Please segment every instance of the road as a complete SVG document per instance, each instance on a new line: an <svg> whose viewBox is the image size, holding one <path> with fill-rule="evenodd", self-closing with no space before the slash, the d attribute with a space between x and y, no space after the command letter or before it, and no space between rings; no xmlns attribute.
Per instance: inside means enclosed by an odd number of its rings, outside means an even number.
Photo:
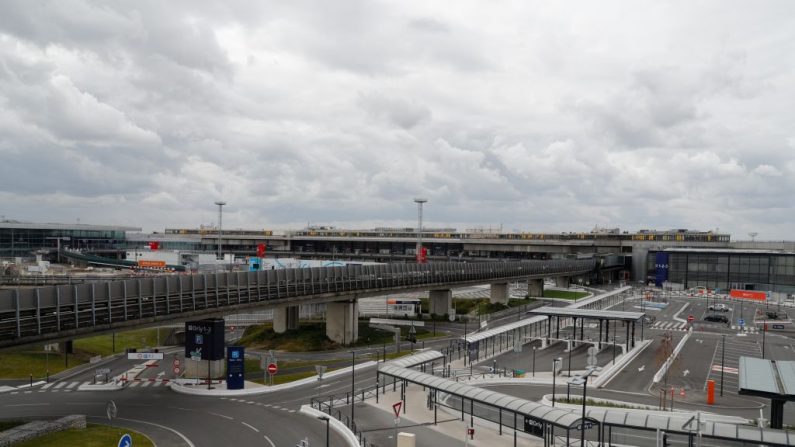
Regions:
<svg viewBox="0 0 795 447"><path fill-rule="evenodd" d="M93 382L93 366L60 378L46 387L3 394L0 404L0 419L85 414L96 422L105 421L105 404L112 398L119 408L117 424L139 430L150 436L160 446L211 446L232 443L248 445L292 446L307 437L312 445L325 445L325 426L321 421L299 414L297 410L316 396L343 395L351 389L351 376L345 375L292 389L243 398L214 398L191 396L171 392L163 380L174 377L169 360L172 352L182 352L177 348L166 352L166 360L144 371L140 377L147 379L118 392L75 391L80 384ZM688 298L672 298L667 308L647 311L655 316L655 322L644 330L644 336L654 341L602 390L588 390L589 396L620 400L640 404L657 405L660 400L651 381L660 364L659 349L661 336L670 332L674 347L686 333L681 320L692 314L699 321L680 355L680 362L669 372L669 385L685 389L686 396L675 395L676 408L712 411L749 418L758 417L763 400L736 395L736 375L731 372L742 355L760 356L763 337L761 333L739 334L738 329L727 325L700 322L708 312L706 302ZM355 408L357 425L371 444L390 446L393 423L391 414L358 403ZM766 357L785 360L795 359L795 347L791 331L764 334ZM539 341L524 346L521 353L509 352L497 357L497 367L524 369L529 376L532 370L532 347L539 347ZM553 358L562 357L564 371L568 369L569 356L562 341L536 351L536 372L550 371ZM523 386L493 386L489 388L508 394L534 400L551 391L551 386L523 384ZM438 339L426 340L425 347L444 348L463 334L463 325L439 322L436 329L449 334ZM350 350L325 353L279 353L280 359L323 360L350 359ZM460 445L461 441L445 436L426 427L412 427L431 445L443 447ZM724 396L718 396L716 406L705 405L704 390L708 379L720 384L720 365L724 366ZM111 375L119 374L136 364L124 358L112 358L100 367L111 368ZM375 385L375 370L371 368L355 374L355 387L359 389ZM580 346L571 351L571 369L584 369L587 346ZM383 347L355 348L357 360L383 352ZM599 365L606 366L612 361L612 345L606 345L597 357ZM516 320L520 315L513 314L489 321L489 327ZM795 425L795 411L789 403L785 410L785 423ZM635 434L625 433L623 442L645 444L649 439L632 439ZM743 305L743 315L756 316L758 305ZM494 364L489 360L475 366L484 371ZM331 445L340 445L341 439L332 431ZM350 413L350 406L338 408L343 418ZM623 341L624 332L619 327L615 334L619 343ZM638 303L624 303L625 310L636 310ZM586 337L594 337L596 329L586 326ZM732 310L726 313L736 322L736 306L732 305ZM558 394L566 394L565 382L560 381Z"/></svg>

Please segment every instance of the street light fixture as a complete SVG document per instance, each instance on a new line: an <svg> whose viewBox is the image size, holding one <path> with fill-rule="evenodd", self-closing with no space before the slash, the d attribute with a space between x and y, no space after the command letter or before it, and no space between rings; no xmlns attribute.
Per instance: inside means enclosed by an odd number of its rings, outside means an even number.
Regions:
<svg viewBox="0 0 795 447"><path fill-rule="evenodd" d="M580 424L581 434L581 446L584 446L585 430L586 404L588 376L602 368L594 367L588 367L584 374L569 379L568 384L571 385L582 385L583 387L581 420Z"/></svg>
<svg viewBox="0 0 795 447"><path fill-rule="evenodd" d="M557 371L558 372L562 365L562 359L563 358L559 357L553 360L553 368L552 372L553 376L553 382L552 405L554 408L555 404L556 382Z"/></svg>
<svg viewBox="0 0 795 447"><path fill-rule="evenodd" d="M222 241L222 207L227 203L223 201L217 201L213 203L218 206L219 211L218 242L218 248L217 246L218 253L217 258L220 259L222 258L222 251L221 247Z"/></svg>
<svg viewBox="0 0 795 447"><path fill-rule="evenodd" d="M418 206L418 221L417 236L416 257L418 262L420 262L421 251L422 247L422 212L423 204L427 202L427 199L423 198L415 198L414 201Z"/></svg>
<svg viewBox="0 0 795 447"><path fill-rule="evenodd" d="M325 416L318 416L318 419L326 422L326 447L330 447L330 439L329 435L330 433L329 431L330 419L329 417L324 415Z"/></svg>

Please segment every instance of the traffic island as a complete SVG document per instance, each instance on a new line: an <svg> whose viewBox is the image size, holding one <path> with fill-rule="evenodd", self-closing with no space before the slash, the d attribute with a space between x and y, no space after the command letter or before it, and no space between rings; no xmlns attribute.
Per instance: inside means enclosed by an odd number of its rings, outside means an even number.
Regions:
<svg viewBox="0 0 795 447"><path fill-rule="evenodd" d="M48 433L13 445L17 447L55 447L70 446L93 447L104 447L114 445L125 445L122 440L129 438L134 447L154 447L154 443L146 436L142 434L123 427L114 427L96 424L85 424L85 417L83 416L84 428L71 428L61 431ZM1 440L0 445L6 445Z"/></svg>

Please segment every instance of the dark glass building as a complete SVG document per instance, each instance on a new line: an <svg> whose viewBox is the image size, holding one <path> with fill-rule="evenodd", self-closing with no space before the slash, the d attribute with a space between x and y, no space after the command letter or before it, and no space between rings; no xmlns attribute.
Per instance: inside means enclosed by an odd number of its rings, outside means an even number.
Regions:
<svg viewBox="0 0 795 447"><path fill-rule="evenodd" d="M38 252L55 252L60 243L61 249L70 249L100 252L106 250L115 250L122 247L127 231L141 231L140 228L132 227L110 226L79 224L63 224L51 223L41 224L5 220L0 222L0 256L5 258L34 256Z"/></svg>
<svg viewBox="0 0 795 447"><path fill-rule="evenodd" d="M701 286L713 289L739 289L778 292L791 294L795 293L795 252L787 251L743 249L701 249L671 248L658 251L650 251L647 257L647 280L659 283L666 281L677 284L683 284L686 289Z"/></svg>

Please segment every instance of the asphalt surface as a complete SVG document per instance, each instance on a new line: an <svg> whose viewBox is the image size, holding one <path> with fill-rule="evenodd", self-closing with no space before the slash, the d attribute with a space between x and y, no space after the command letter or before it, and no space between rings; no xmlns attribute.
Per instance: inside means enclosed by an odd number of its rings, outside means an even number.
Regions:
<svg viewBox="0 0 795 447"><path fill-rule="evenodd" d="M348 374L309 385L258 396L239 398L213 398L182 395L169 390L164 380L174 378L172 362L174 352L183 355L180 347L166 352L166 359L141 373L139 384L114 392L75 391L81 384L93 382L95 367L111 368L110 376L118 375L139 363L120 357L105 360L102 364L83 367L54 378L54 383L48 386L0 394L0 419L55 417L73 413L85 414L95 422L107 422L104 405L113 399L119 410L115 424L144 432L160 446L214 446L235 443L242 445L293 446L306 437L312 445L325 445L325 423L299 414L297 410L316 396L343 395L351 389L351 378ZM660 351L662 336L670 334L674 347L692 325L694 332L668 376L668 388L685 389L685 396L675 393L675 408L698 409L751 418L756 418L766 401L737 395L737 378L733 371L741 355L761 356L763 333L741 333L735 324L706 323L702 319L711 312L705 299L672 297L667 307L653 310L632 301L615 306L613 310L645 310L655 321L643 328L643 336L654 341L603 389L587 391L590 396L654 405L659 404L659 385L653 385L652 378L662 362ZM358 403L356 407L356 421L371 445L391 445L394 441L393 419L390 414ZM765 357L785 360L795 359L795 335L789 325L786 330L764 333ZM532 348L541 346L538 341L523 347L522 353L509 352L497 357L497 367L524 369L529 376L533 368ZM557 342L542 350L536 349L535 368L537 372L550 371L553 359L561 356L565 373L570 359L564 342ZM437 322L437 331L448 334L425 342L425 348L448 347L463 334L463 325ZM497 391L534 400L551 391L551 385L526 385L520 386L492 386ZM315 360L350 359L350 350L321 353L279 353L280 360ZM730 311L724 313L736 324L741 314L749 326L762 306L729 302ZM447 437L426 427L413 427L435 446L458 446L462 441ZM723 370L724 396L717 396L716 406L705 405L706 380L715 380L719 390L721 366ZM571 370L584 369L588 346L580 346L571 351ZM375 368L355 373L356 389L375 385ZM355 348L357 358L364 360L381 354L384 347ZM599 366L608 366L613 356L612 345L606 344L597 356ZM634 433L615 433L614 441L639 444L648 444L648 439L633 439ZM523 317L515 314L488 321L489 328ZM789 403L785 409L785 423L795 425L795 408ZM599 329L585 325L586 338L596 338ZM621 344L626 331L620 325L615 332L616 342ZM495 363L490 359L475 366L482 371L490 369ZM341 441L332 429L331 445L341 445ZM338 408L343 418L350 413L350 406ZM560 383L558 393L566 393L565 383ZM693 315L694 321L686 324L688 315ZM402 349L410 349L410 344L403 343Z"/></svg>

